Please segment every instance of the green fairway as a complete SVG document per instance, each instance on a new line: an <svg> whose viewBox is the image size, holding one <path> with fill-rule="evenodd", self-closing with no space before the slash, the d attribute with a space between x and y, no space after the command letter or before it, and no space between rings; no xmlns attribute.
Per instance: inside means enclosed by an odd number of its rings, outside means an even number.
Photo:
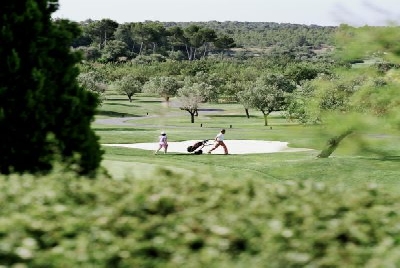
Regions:
<svg viewBox="0 0 400 268"><path fill-rule="evenodd" d="M398 181L400 174L399 162L400 146L396 135L381 133L369 133L369 138L376 147L390 149L391 155L384 157L364 151L360 152L354 145L354 142L344 141L342 146L328 159L320 159L315 157L326 141L326 137L317 136L319 126L304 126L288 121L279 113L272 113L269 117L269 125L265 127L261 112L250 111L251 117L247 118L240 104L203 104L194 123L190 123L190 115L174 106L174 99L169 106L165 104L159 98L138 95L131 104L121 96L105 103L100 108L99 119L112 120L106 124L94 122L93 127L100 138L100 143L154 143L155 148L160 130L167 130L169 141L178 141L212 139L221 127L227 129L226 140L260 140L288 142L290 147L309 148L314 150L308 152L231 155L224 157L217 155L194 155L179 153L170 153L166 155L154 155L153 151L127 148L104 147L105 152L103 164L112 176L119 177L128 174L148 174L157 169L162 168L179 173L196 174L208 174L214 178L223 177L238 179L245 178L260 178L270 182L276 182L288 180L304 180L309 179L331 183L343 183L353 185L373 182L393 190L398 190L400 185ZM114 126L112 122L117 122Z"/></svg>

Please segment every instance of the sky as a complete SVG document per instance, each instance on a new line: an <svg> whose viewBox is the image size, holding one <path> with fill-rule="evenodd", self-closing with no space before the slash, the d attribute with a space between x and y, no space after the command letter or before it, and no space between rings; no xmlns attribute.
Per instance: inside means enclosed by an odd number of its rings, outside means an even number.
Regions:
<svg viewBox="0 0 400 268"><path fill-rule="evenodd" d="M195 0L73 0L59 0L59 10L53 14L53 18L61 18L79 22L89 19L94 20L111 19L119 23L152 21L173 22L228 21L269 22L327 26L336 26L343 23L355 26L369 25L374 26L387 25L391 23L400 25L400 0L394 0Z"/></svg>

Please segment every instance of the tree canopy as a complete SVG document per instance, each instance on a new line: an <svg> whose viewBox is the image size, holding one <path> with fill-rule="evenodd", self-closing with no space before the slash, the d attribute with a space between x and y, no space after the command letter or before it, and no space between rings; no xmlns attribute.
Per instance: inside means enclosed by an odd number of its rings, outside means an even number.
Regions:
<svg viewBox="0 0 400 268"><path fill-rule="evenodd" d="M81 174L92 174L99 166L101 159L101 152L98 138L90 127L98 102L97 95L80 87L76 79L79 73L76 65L80 60L79 54L71 52L70 48L71 42L81 34L77 24L66 20L52 20L51 15L58 7L57 1L51 0L41 0L33 1L25 0L17 1L5 0L0 11L0 23L1 27L0 36L1 43L0 50L0 115L0 128L2 132L2 141L0 145L0 172L6 174L14 172L46 172L51 170L57 162Z"/></svg>
<svg viewBox="0 0 400 268"><path fill-rule="evenodd" d="M298 90L289 107L298 113L303 122L314 122L323 123L325 127L321 129L320 136L326 137L327 141L326 146L318 156L323 157L329 157L339 145L344 138L349 137L355 146L360 150L366 150L379 154L387 153L369 144L363 133L388 129L392 130L399 130L399 106L400 102L399 85L399 77L400 47L397 41L399 37L398 27L364 27L358 28L342 25L338 34L337 57L350 64L339 67L331 74L320 75L315 79Z"/></svg>

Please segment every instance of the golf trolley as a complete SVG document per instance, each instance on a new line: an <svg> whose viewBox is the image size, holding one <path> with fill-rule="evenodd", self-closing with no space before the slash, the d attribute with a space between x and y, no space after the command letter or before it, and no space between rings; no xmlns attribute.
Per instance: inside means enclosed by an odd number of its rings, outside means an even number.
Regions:
<svg viewBox="0 0 400 268"><path fill-rule="evenodd" d="M208 140L204 140L202 141L197 142L191 146L189 146L187 147L187 151L190 153L196 154L198 155L203 153L203 147L208 146L213 144L208 144Z"/></svg>

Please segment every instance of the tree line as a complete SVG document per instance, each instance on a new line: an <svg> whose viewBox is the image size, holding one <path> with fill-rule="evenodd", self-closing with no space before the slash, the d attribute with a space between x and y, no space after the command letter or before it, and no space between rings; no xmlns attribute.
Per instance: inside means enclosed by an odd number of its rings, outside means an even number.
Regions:
<svg viewBox="0 0 400 268"><path fill-rule="evenodd" d="M288 97L297 87L301 87L305 82L313 79L320 75L327 75L332 73L333 67L343 63L332 61L305 61L280 57L267 57L253 58L245 60L236 60L204 59L191 62L187 61L175 62L177 61L155 62L145 64L137 63L114 63L102 64L87 62L79 64L81 72L77 80L86 88L104 97L107 89L126 96L132 102L135 94L140 93L156 94L168 102L170 98L176 97L182 110L189 112L193 124L199 108L204 102L234 102L241 103L248 118L250 108L258 110L264 115L265 125L269 125L267 118L272 111L286 110Z"/></svg>
<svg viewBox="0 0 400 268"><path fill-rule="evenodd" d="M289 51L297 50L307 54L312 54L316 50L326 47L332 47L333 43L332 39L336 28L324 26L289 24L246 22L193 22L189 23L149 21L141 22L133 22L120 24L110 19L95 20L88 20L78 23L82 31L82 35L75 39L72 44L74 48L82 51L85 59L93 61L110 62L133 59L137 57L142 58L150 55L176 60L192 60L204 58L214 55L222 56L227 55L239 57L253 56L267 49L275 49ZM234 54L232 48L238 48Z"/></svg>

